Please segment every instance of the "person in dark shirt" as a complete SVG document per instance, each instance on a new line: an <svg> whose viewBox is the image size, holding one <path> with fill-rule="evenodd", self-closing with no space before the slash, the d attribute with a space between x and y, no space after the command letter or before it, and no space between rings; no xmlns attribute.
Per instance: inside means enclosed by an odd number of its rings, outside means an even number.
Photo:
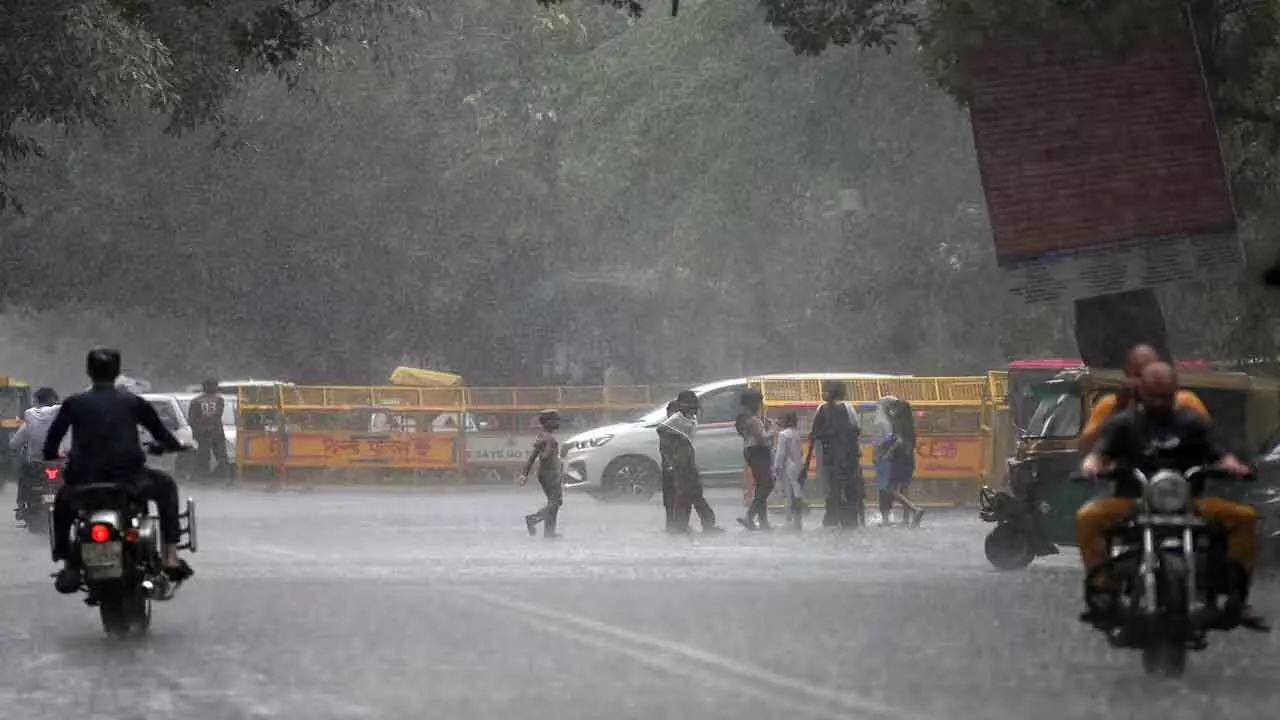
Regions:
<svg viewBox="0 0 1280 720"><path fill-rule="evenodd" d="M659 450L661 465L661 477L662 499L666 515L666 528L669 533L675 531L674 515L676 499L676 491L674 470L672 466L672 453L670 434L663 431L660 424L657 429L659 440ZM676 413L678 408L677 404L674 400L667 405L665 414L667 419Z"/></svg>
<svg viewBox="0 0 1280 720"><path fill-rule="evenodd" d="M550 539L558 538L557 527L559 509L563 503L563 480L561 470L559 443L554 434L559 429L561 421L559 412L555 410L544 410L539 414L538 419L541 431L535 441L534 448L526 464L519 482L523 487L536 464L537 468L537 479L546 497L546 505L535 513L525 516L526 527L531 536L535 535L538 523L544 523L544 537Z"/></svg>
<svg viewBox="0 0 1280 720"><path fill-rule="evenodd" d="M199 475L206 476L210 474L211 468L216 467L217 473L230 479L230 465L228 457L225 432L222 419L226 403L219 393L219 382L213 378L203 382L203 393L192 399L187 409L197 450L193 461L199 470Z"/></svg>
<svg viewBox="0 0 1280 720"><path fill-rule="evenodd" d="M1094 499L1077 511L1077 539L1086 571L1098 567L1106 558L1106 531L1132 510L1136 498L1141 497L1142 488L1138 481L1125 471L1135 469L1149 477L1161 470L1187 471L1195 467L1213 466L1237 475L1247 475L1250 469L1220 445L1209 422L1198 412L1178 405L1177 375L1173 367L1163 362L1147 364L1140 374L1138 406L1113 415L1102 425L1097 443L1081 465L1083 475L1095 476L1112 465L1119 470L1113 495ZM1256 511L1246 505L1203 495L1203 480L1193 481L1192 491L1197 511L1203 518L1218 522L1228 533L1228 557L1240 572L1237 583L1239 592L1228 611L1237 614L1243 610L1255 561L1255 529L1258 518Z"/></svg>
<svg viewBox="0 0 1280 720"><path fill-rule="evenodd" d="M660 447L665 441L672 469L676 493L673 515L673 532L684 534L691 532L690 524L692 514L696 512L699 517L704 535L720 533L724 530L717 526L714 512L705 498L693 440L696 429L700 400L692 390L683 390L676 396L677 410L659 426Z"/></svg>
<svg viewBox="0 0 1280 720"><path fill-rule="evenodd" d="M860 469L860 427L856 410L845 401L846 391L844 384L835 380L824 383L823 393L825 402L816 411L810 434L810 456L819 445L821 452L819 473L826 477L827 495L823 526L858 527L864 523L863 492ZM805 467L809 466L809 458L805 458Z"/></svg>
<svg viewBox="0 0 1280 720"><path fill-rule="evenodd" d="M74 498L76 486L94 483L134 483L143 496L157 503L164 547L163 560L167 575L177 583L192 576L191 568L177 556L181 530L178 518L178 492L174 479L163 473L146 467L137 429L142 426L163 449L174 452L184 450L183 446L163 424L152 406L143 399L114 385L120 371L121 360L119 351L100 348L88 353L87 369L93 388L65 400L45 440L42 454L47 461L56 459L64 436L71 430L72 440L64 475L65 483L58 493L54 505L54 556L68 564L59 572L55 585L61 593L75 593L79 586L79 571L68 554L69 534L75 511Z"/></svg>

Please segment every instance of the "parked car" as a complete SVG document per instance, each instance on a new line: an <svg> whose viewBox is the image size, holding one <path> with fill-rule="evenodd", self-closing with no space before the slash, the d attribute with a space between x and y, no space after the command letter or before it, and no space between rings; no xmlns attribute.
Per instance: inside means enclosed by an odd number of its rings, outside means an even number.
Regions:
<svg viewBox="0 0 1280 720"><path fill-rule="evenodd" d="M144 393L140 396L153 406L165 427L173 433L179 441L185 444L195 444L193 433L186 416L185 409L173 394ZM147 455L147 465L173 475L175 468L175 459L178 455L168 454L158 457ZM140 442L144 444L152 440L149 432L139 428Z"/></svg>
<svg viewBox="0 0 1280 720"><path fill-rule="evenodd" d="M563 444L565 487L586 492L602 500L630 498L647 499L659 490L661 485L660 459L656 426L666 418L666 402L662 405L629 421L596 428L569 438ZM742 441L735 428L741 393L747 386L747 377L714 382L691 388L699 397L701 407L697 430L694 436L697 462L706 487L740 487L744 476ZM852 373L835 374L789 374L781 377L800 379L850 378ZM889 377L885 375L857 374L866 378Z"/></svg>
<svg viewBox="0 0 1280 720"><path fill-rule="evenodd" d="M236 459L236 445L237 433L236 416L238 399L236 395L229 395L225 394L221 396L224 401L224 409L222 417L222 423L227 444L227 451L229 463L234 466ZM183 392L172 395L178 400L185 417L190 421L190 401L200 394L192 392Z"/></svg>

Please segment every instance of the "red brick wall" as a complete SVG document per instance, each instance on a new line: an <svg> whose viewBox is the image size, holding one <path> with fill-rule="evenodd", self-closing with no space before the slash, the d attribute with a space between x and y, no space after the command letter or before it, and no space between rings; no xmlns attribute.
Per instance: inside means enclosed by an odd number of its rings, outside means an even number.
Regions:
<svg viewBox="0 0 1280 720"><path fill-rule="evenodd" d="M1235 229L1234 212L1215 125L1194 46L1189 35L1129 49L1120 58L1067 35L992 38L976 55L971 115L976 147L999 262L1005 264L1053 252L1093 247L1119 241L1229 233Z"/></svg>

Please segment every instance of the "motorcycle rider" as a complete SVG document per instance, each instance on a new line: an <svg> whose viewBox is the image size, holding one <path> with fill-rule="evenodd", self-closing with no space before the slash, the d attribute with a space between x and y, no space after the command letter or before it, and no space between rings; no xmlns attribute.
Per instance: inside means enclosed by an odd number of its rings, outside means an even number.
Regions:
<svg viewBox="0 0 1280 720"><path fill-rule="evenodd" d="M1152 345L1140 344L1130 350L1126 360L1121 388L1118 392L1102 397L1094 407L1078 442L1078 448L1083 452L1089 452L1097 440L1099 432L1108 418L1120 411L1128 409L1136 403L1141 372L1148 364L1161 361L1158 351ZM1190 410L1210 420L1209 413L1200 399L1193 391L1183 389L1178 391L1175 401L1178 407Z"/></svg>
<svg viewBox="0 0 1280 720"><path fill-rule="evenodd" d="M1213 466L1236 475L1248 475L1250 468L1221 447L1208 421L1195 411L1178 405L1178 386L1176 370L1165 362L1149 362L1140 372L1136 406L1110 417L1101 429L1096 447L1082 462L1082 474L1093 478L1112 465L1140 470L1149 476L1164 468L1185 472L1196 466ZM1259 516L1250 506L1202 495L1203 479L1191 487L1197 512L1205 519L1219 523L1227 532L1227 553L1231 591L1221 619L1223 627L1234 627L1241 619L1246 606L1255 556L1255 527ZM1077 511L1077 539L1087 574L1106 560L1106 531L1129 513L1143 490L1133 478L1123 475L1117 477L1114 497L1095 498ZM1086 604L1089 609L1083 619L1095 623L1106 620L1096 601L1109 595L1115 579L1086 575Z"/></svg>
<svg viewBox="0 0 1280 720"><path fill-rule="evenodd" d="M22 423L10 439L9 446L11 450L24 450L24 461L19 471L17 495L19 506L27 495L31 481L39 479L43 464L43 447L49 429L58 413L60 400L58 394L52 388L41 387L34 394L35 405L24 412Z"/></svg>
<svg viewBox="0 0 1280 720"><path fill-rule="evenodd" d="M58 493L54 505L55 558L66 562L56 577L55 586L60 593L69 594L77 591L80 583L79 571L68 551L70 529L75 514L74 495L76 486L99 482L135 483L142 496L157 503L164 546L162 560L166 574L176 584L188 579L193 573L189 565L177 556L181 530L178 517L178 492L175 480L161 472L147 467L136 427L142 426L162 448L175 452L185 448L163 424L152 406L141 398L116 386L115 382L120 373L121 357L118 350L95 347L87 356L87 372L92 382L92 389L70 397L64 402L47 435L43 449L44 458L49 461L57 457L59 445L68 430L72 431L72 443L64 476L65 483Z"/></svg>

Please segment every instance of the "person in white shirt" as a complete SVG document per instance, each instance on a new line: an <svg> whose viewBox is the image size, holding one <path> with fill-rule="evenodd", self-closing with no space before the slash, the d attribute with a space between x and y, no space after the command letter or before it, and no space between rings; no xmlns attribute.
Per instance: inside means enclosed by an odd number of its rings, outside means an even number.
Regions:
<svg viewBox="0 0 1280 720"><path fill-rule="evenodd" d="M10 449L23 452L22 463L18 478L18 502L21 504L31 481L41 473L44 465L42 452L46 437L50 428L60 409L60 398L52 388L42 387L37 390L34 397L36 405L24 412L22 423L16 432L11 436L9 444ZM69 434L61 446L64 456L70 445Z"/></svg>
<svg viewBox="0 0 1280 720"><path fill-rule="evenodd" d="M798 419L796 411L789 411L782 415L773 460L774 479L781 489L787 510L787 520L789 527L797 531L801 530L803 525L804 495L803 483L804 459L797 427Z"/></svg>

